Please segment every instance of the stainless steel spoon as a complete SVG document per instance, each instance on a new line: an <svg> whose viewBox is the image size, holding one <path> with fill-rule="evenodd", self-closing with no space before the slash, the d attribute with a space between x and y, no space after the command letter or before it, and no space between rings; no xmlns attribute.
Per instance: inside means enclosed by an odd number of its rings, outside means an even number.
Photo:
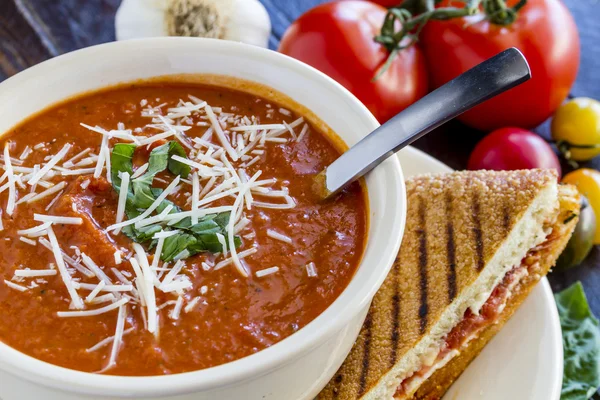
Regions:
<svg viewBox="0 0 600 400"><path fill-rule="evenodd" d="M458 115L479 104L530 79L531 73L526 59L518 49L510 48L483 62L430 93L407 108L379 127L351 148L315 177L315 190L324 199L333 195L374 168L391 155Z"/></svg>

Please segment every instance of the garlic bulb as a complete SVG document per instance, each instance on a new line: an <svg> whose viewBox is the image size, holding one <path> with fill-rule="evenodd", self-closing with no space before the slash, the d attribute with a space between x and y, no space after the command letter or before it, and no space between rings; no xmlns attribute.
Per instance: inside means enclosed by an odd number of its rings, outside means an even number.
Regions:
<svg viewBox="0 0 600 400"><path fill-rule="evenodd" d="M217 38L242 42L267 48L271 27L270 18L264 6L257 0L123 0L116 14L115 27L117 40L123 40L136 38L166 36L183 36Z"/></svg>

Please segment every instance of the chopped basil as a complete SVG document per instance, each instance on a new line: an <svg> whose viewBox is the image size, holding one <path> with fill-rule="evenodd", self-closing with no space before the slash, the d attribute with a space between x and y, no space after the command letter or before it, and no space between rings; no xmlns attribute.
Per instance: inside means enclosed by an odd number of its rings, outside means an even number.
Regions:
<svg viewBox="0 0 600 400"><path fill-rule="evenodd" d="M223 252L222 246L217 237L217 233L227 236L227 227L231 213L221 213L206 216L199 219L197 224L192 225L190 217L186 218L171 227L163 227L159 224L152 225L138 229L133 225L125 226L121 231L135 242L146 244L149 249L154 248L158 241L152 239L154 234L162 230L177 229L183 231L175 235L165 238L161 255L161 259L166 262L179 258L184 258L205 251L214 253ZM150 207L163 190L159 188L153 188L152 185L155 175L167 169L172 173L185 178L189 175L191 169L188 165L172 159L173 154L187 159L186 151L178 142L172 141L152 150L149 157L148 169L143 175L132 180L129 188L125 210L127 217L131 219L138 216ZM131 144L121 144L115 144L111 157L113 186L118 193L120 189L121 180L118 176L119 172L133 173L132 159L136 146ZM174 206L170 213L180 212L179 208L170 201L165 199L157 207L155 214L163 212L169 205ZM241 239L236 235L234 240L236 248L241 246Z"/></svg>
<svg viewBox="0 0 600 400"><path fill-rule="evenodd" d="M152 176L147 177L143 176L133 180L131 184L132 189L133 193L132 204L138 209L146 209L152 205L156 198L152 192Z"/></svg>
<svg viewBox="0 0 600 400"><path fill-rule="evenodd" d="M168 237L165 239L161 255L161 259L166 262L172 261L175 257L181 253L189 247L197 243L197 239L192 235L184 233L181 233L176 235Z"/></svg>
<svg viewBox="0 0 600 400"><path fill-rule="evenodd" d="M126 225L122 230L125 235L136 242L141 243L151 241L154 235L162 230L162 227L159 225L151 225L140 229L136 229L133 225Z"/></svg>
<svg viewBox="0 0 600 400"><path fill-rule="evenodd" d="M561 400L586 400L593 396L600 385L600 337L599 322L591 312L581 283L577 282L568 288L555 295L563 336L564 358L564 371Z"/></svg>
<svg viewBox="0 0 600 400"><path fill-rule="evenodd" d="M164 171L167 167L169 154L168 155L169 144L167 143L153 149L150 154L148 164L149 164L148 169L143 176L151 176L153 177L160 172Z"/></svg>
<svg viewBox="0 0 600 400"><path fill-rule="evenodd" d="M156 199L155 189L152 188L153 179L159 173L168 168L170 172L185 178L189 175L190 170L189 166L178 161L172 160L171 156L175 154L181 157L187 158L185 151L181 145L177 141L172 141L153 149L149 156L148 169L143 175L137 178L132 181L133 201L134 207L145 209L149 207Z"/></svg>
<svg viewBox="0 0 600 400"><path fill-rule="evenodd" d="M181 144L175 141L169 142L168 161L168 168L171 173L178 175L185 179L188 177L191 170L190 166L179 161L173 159L172 156L175 155L179 156L183 158L187 158L187 154Z"/></svg>
<svg viewBox="0 0 600 400"><path fill-rule="evenodd" d="M132 144L119 143L115 145L111 154L111 163L112 167L111 174L111 178L113 186L118 193L120 191L121 179L119 176L119 172L127 172L131 175L133 172L132 159L136 146Z"/></svg>
<svg viewBox="0 0 600 400"><path fill-rule="evenodd" d="M199 219L198 223L194 225L191 224L191 218L186 218L173 226L173 228L185 231L185 235L189 235L195 237L195 242L188 242L184 248L182 243L177 248L178 252L174 250L168 255L173 257L185 249L189 251L191 255L207 251L213 253L220 253L224 250L217 237L217 233L227 236L227 224L231 213L222 213L205 216ZM241 238L235 235L234 240L236 248L241 246ZM168 257L164 255L165 253L163 250L163 261L169 261ZM162 248L166 248L166 239L165 244Z"/></svg>

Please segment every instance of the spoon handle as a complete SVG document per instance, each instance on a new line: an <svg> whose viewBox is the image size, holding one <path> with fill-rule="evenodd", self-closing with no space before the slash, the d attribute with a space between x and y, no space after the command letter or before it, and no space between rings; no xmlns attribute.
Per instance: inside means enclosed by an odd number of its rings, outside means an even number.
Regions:
<svg viewBox="0 0 600 400"><path fill-rule="evenodd" d="M515 48L509 48L469 70L425 96L398 114L365 137L325 169L325 183L328 194L333 194L371 170L392 154L428 133L432 130L469 109L485 101L530 79L531 75L528 63L520 51Z"/></svg>

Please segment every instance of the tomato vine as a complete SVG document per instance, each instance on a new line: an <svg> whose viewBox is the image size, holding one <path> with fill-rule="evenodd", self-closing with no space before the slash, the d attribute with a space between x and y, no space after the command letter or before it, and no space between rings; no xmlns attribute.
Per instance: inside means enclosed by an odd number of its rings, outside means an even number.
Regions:
<svg viewBox="0 0 600 400"><path fill-rule="evenodd" d="M520 0L512 7L508 6L506 0L465 0L460 2L465 5L461 7L453 6L437 6L442 0L405 0L400 5L389 8L379 35L375 36L374 40L387 48L389 55L386 61L378 71L374 79L376 79L388 69L392 61L399 51L411 46L418 41L418 37L425 24L431 20L445 20L481 14L486 19L497 25L508 25L515 21L519 10L526 5L527 0Z"/></svg>

